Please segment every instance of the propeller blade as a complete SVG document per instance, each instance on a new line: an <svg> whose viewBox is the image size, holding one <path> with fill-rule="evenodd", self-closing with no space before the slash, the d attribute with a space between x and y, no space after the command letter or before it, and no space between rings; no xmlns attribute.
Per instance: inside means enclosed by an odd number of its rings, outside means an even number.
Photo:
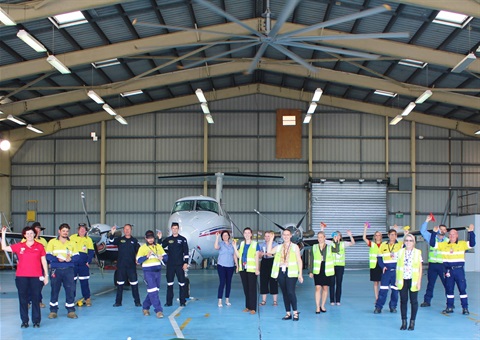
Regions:
<svg viewBox="0 0 480 340"><path fill-rule="evenodd" d="M296 227L298 230L301 226L301 223L302 225L304 219L307 215L309 211L307 211L300 220L297 224Z"/></svg>
<svg viewBox="0 0 480 340"><path fill-rule="evenodd" d="M245 35L240 35L232 33L221 32L217 31L185 27L179 26L167 25L152 23L139 22L136 18L132 22L133 25L142 26L147 27L162 28L175 31L182 31L200 33L215 34L230 37L234 36L235 37L247 38L252 38L251 36Z"/></svg>
<svg viewBox="0 0 480 340"><path fill-rule="evenodd" d="M264 42L260 47L250 65L249 69L247 70L247 74L251 74L257 66L257 64L263 55L265 51L269 44Z"/></svg>
<svg viewBox="0 0 480 340"><path fill-rule="evenodd" d="M293 42L283 42L283 45L313 50L329 53L334 53L338 54L356 56L361 58L370 59L377 59L381 56L374 54L366 53L357 51L338 49L340 48L335 48L310 44L306 44Z"/></svg>
<svg viewBox="0 0 480 340"><path fill-rule="evenodd" d="M317 73L318 69L313 66L300 57L283 46L282 45L278 45L272 44L271 46L287 56L299 64L303 66L313 73Z"/></svg>
<svg viewBox="0 0 480 340"><path fill-rule="evenodd" d="M256 43L249 44L245 46L239 47L232 50L229 50L213 56L209 57L197 62L195 62L184 67L187 68L192 68L203 64L207 62L224 56L230 54L241 51L245 49L250 48L259 44L261 43L259 42L254 42Z"/></svg>
<svg viewBox="0 0 480 340"><path fill-rule="evenodd" d="M284 38L312 31L334 25L343 23L348 21L355 20L380 13L391 10L391 7L387 5L380 6L363 11L344 16L334 19L326 21L321 23L296 30L278 36L278 38Z"/></svg>
<svg viewBox="0 0 480 340"><path fill-rule="evenodd" d="M254 213L255 212L260 216L266 219L272 223L276 226L283 231L283 230L287 229L277 223L273 221L259 212L258 210L254 209Z"/></svg>
<svg viewBox="0 0 480 340"><path fill-rule="evenodd" d="M91 225L87 211L86 206L86 197L84 192L81 192L81 197L83 209L87 220L88 226L88 230L90 230L92 229ZM99 254L98 249L96 243L94 243L94 251L95 257L94 255L95 261L100 269L102 276L103 279L103 267L99 259Z"/></svg>
<svg viewBox="0 0 480 340"><path fill-rule="evenodd" d="M251 32L253 34L259 37L262 37L263 35L254 29L250 27L244 23L228 13L224 11L220 8L205 0L194 0L194 2L198 3L204 7L205 7L217 14L232 22L234 22Z"/></svg>
<svg viewBox="0 0 480 340"><path fill-rule="evenodd" d="M386 39L405 38L409 38L410 34L407 32L397 32L395 33L382 33L360 34L345 34L322 36L316 36L296 37L292 37L288 38L278 39L279 42L287 41L288 42L312 42L317 41L340 40L350 40L373 39Z"/></svg>
<svg viewBox="0 0 480 340"><path fill-rule="evenodd" d="M289 0L286 5L282 12L278 17L274 26L270 32L268 34L269 37L276 37L281 28L288 19L293 12L300 1L301 0Z"/></svg>

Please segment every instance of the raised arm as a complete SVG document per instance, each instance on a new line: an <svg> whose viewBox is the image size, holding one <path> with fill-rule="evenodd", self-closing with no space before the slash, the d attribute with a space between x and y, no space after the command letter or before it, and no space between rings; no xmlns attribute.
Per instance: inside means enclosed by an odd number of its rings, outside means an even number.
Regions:
<svg viewBox="0 0 480 340"><path fill-rule="evenodd" d="M367 232L368 224L366 223L364 223L363 238L364 242L366 242L368 246L369 242L369 241L366 234Z"/></svg>
<svg viewBox="0 0 480 340"><path fill-rule="evenodd" d="M430 215L426 218L426 219L424 223L422 225L420 230L421 234L426 242L430 242L431 234L427 229L428 224L431 220L432 219Z"/></svg>
<svg viewBox="0 0 480 340"><path fill-rule="evenodd" d="M2 227L1 238L1 242L2 250L10 252L12 252L12 248L11 247L6 245L6 241L5 237L6 233L6 226L4 226Z"/></svg>
<svg viewBox="0 0 480 340"><path fill-rule="evenodd" d="M349 236L350 240L350 246L353 246L355 244L355 240L354 239L351 231L349 230L347 230L347 235Z"/></svg>
<svg viewBox="0 0 480 340"><path fill-rule="evenodd" d="M471 223L468 229L469 237L469 247L472 248L476 245L475 235L474 230L474 225L472 224Z"/></svg>
<svg viewBox="0 0 480 340"><path fill-rule="evenodd" d="M214 246L215 249L218 250L220 249L219 242L220 233L218 232L216 232L216 236Z"/></svg>

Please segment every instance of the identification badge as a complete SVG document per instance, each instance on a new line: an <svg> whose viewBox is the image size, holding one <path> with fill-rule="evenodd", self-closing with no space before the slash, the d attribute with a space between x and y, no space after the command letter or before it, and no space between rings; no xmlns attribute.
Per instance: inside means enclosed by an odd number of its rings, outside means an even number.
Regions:
<svg viewBox="0 0 480 340"><path fill-rule="evenodd" d="M454 251L453 252L453 248L452 249L451 247L450 252L452 255Z"/></svg>
<svg viewBox="0 0 480 340"><path fill-rule="evenodd" d="M285 273L286 271L286 267L284 264L282 267L281 265L282 272Z"/></svg>
<svg viewBox="0 0 480 340"><path fill-rule="evenodd" d="M395 259L395 253L391 252L390 255L391 258L394 259Z"/></svg>

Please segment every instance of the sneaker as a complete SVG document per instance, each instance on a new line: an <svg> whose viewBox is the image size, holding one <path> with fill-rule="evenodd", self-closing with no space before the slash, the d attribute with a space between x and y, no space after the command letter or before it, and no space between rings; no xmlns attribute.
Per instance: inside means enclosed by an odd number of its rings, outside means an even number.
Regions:
<svg viewBox="0 0 480 340"><path fill-rule="evenodd" d="M397 309L395 308L390 308L390 312L393 313L397 313Z"/></svg>
<svg viewBox="0 0 480 340"><path fill-rule="evenodd" d="M342 304L339 302L337 302L336 305L339 306Z"/></svg>
<svg viewBox="0 0 480 340"><path fill-rule="evenodd" d="M469 315L469 311L468 308L463 308L462 314L465 315Z"/></svg>
<svg viewBox="0 0 480 340"><path fill-rule="evenodd" d="M181 303L180 305L181 307L185 307L186 305L186 303Z"/></svg>
<svg viewBox="0 0 480 340"><path fill-rule="evenodd" d="M22 323L21 326L21 328L28 328L29 326L29 324L27 323Z"/></svg>
<svg viewBox="0 0 480 340"><path fill-rule="evenodd" d="M441 312L444 314L454 313L453 312L453 308L449 308L447 307L446 309Z"/></svg>
<svg viewBox="0 0 480 340"><path fill-rule="evenodd" d="M123 305L120 303L116 303L112 305L114 306L112 307L119 307Z"/></svg>
<svg viewBox="0 0 480 340"><path fill-rule="evenodd" d="M33 326L33 328L40 328L40 323L34 323Z"/></svg>
<svg viewBox="0 0 480 340"><path fill-rule="evenodd" d="M163 304L165 305L163 306L168 307L172 306L171 302L170 304L168 303Z"/></svg>
<svg viewBox="0 0 480 340"><path fill-rule="evenodd" d="M379 314L383 311L379 308L375 308L374 313L375 314Z"/></svg>
<svg viewBox="0 0 480 340"><path fill-rule="evenodd" d="M45 308L46 306L44 303L40 302L39 304L40 308Z"/></svg>
<svg viewBox="0 0 480 340"><path fill-rule="evenodd" d="M69 312L67 315L67 317L73 319L77 319L78 317L75 312Z"/></svg>
<svg viewBox="0 0 480 340"><path fill-rule="evenodd" d="M335 305L335 302L331 302L330 305L333 306Z"/></svg>
<svg viewBox="0 0 480 340"><path fill-rule="evenodd" d="M419 306L422 307L430 307L431 306L430 303L426 302L424 302Z"/></svg>
<svg viewBox="0 0 480 340"><path fill-rule="evenodd" d="M159 311L159 312L156 313L157 318L163 318L164 317L163 313Z"/></svg>
<svg viewBox="0 0 480 340"><path fill-rule="evenodd" d="M57 313L55 312L50 312L48 316L49 319L53 319L57 318Z"/></svg>
<svg viewBox="0 0 480 340"><path fill-rule="evenodd" d="M92 298L87 298L86 300L85 298L85 303L87 307L91 307L92 306L91 299Z"/></svg>
<svg viewBox="0 0 480 340"><path fill-rule="evenodd" d="M150 314L149 310L144 309L143 311L143 315L146 316L150 316Z"/></svg>
<svg viewBox="0 0 480 340"><path fill-rule="evenodd" d="M135 306L137 307L141 307L143 305L139 302L135 302Z"/></svg>

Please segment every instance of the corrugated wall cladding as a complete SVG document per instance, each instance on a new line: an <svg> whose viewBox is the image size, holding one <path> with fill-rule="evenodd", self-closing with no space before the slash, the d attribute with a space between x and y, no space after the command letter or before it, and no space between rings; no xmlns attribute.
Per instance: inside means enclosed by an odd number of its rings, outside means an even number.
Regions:
<svg viewBox="0 0 480 340"><path fill-rule="evenodd" d="M449 162L450 155L449 148L449 140L418 140L416 143L417 160L420 159L424 162L442 163Z"/></svg>
<svg viewBox="0 0 480 340"><path fill-rule="evenodd" d="M449 169L448 165L428 165L424 166L420 165L417 165L416 170L417 170L417 174L416 178L417 182L417 186L429 187L433 186L440 187L445 187L449 186Z"/></svg>
<svg viewBox="0 0 480 340"><path fill-rule="evenodd" d="M55 175L51 174L53 179L54 177L56 186L72 186L76 187L99 186L100 184L100 178L99 176L100 168L99 164L76 164L72 165L68 164L61 164L55 166Z"/></svg>
<svg viewBox="0 0 480 340"><path fill-rule="evenodd" d="M99 191L92 189L81 189L74 188L70 189L56 189L54 192L55 198L54 196L55 202L54 211L68 214L71 213L76 212L80 213L83 212L81 196L81 192L84 192L87 198L91 208L96 210L98 210L92 207L99 207ZM93 203L97 201L97 204Z"/></svg>
<svg viewBox="0 0 480 340"><path fill-rule="evenodd" d="M26 187L31 186L50 186L54 185L55 178L54 173L55 165L38 165L36 164L28 166L21 164L17 165L12 165L12 172L11 185L15 187L16 186L22 186Z"/></svg>
<svg viewBox="0 0 480 340"><path fill-rule="evenodd" d="M214 123L215 129L211 130L210 136L212 137L216 136L235 135L235 136L244 135L249 136L258 134L258 125L259 115L263 115L255 112L243 113L231 112L223 113L218 110L214 109L214 105L212 105L211 112L215 112L214 116L215 124Z"/></svg>
<svg viewBox="0 0 480 340"><path fill-rule="evenodd" d="M361 152L360 157L363 162L385 162L385 141L382 139L367 139L359 141L360 147Z"/></svg>
<svg viewBox="0 0 480 340"><path fill-rule="evenodd" d="M410 162L410 140L407 140L404 139L400 140L390 140L389 149L389 161L392 162Z"/></svg>
<svg viewBox="0 0 480 340"><path fill-rule="evenodd" d="M257 138L212 138L209 147L209 156L210 160L215 161L243 161L258 160L257 151L256 153L258 142Z"/></svg>
<svg viewBox="0 0 480 340"><path fill-rule="evenodd" d="M199 105L191 108L190 112L177 112L171 110L167 112L161 112L156 114L156 132L157 136L177 137L186 136L194 136L199 137L203 136L204 116L200 109ZM189 111L189 109L185 107L185 111ZM214 119L216 118L215 113L213 113Z"/></svg>
<svg viewBox="0 0 480 340"><path fill-rule="evenodd" d="M148 138L144 138L140 139L107 139L107 162L117 161L147 161L151 160L154 156L154 152L155 140Z"/></svg>
<svg viewBox="0 0 480 340"><path fill-rule="evenodd" d="M375 137L379 137L383 138L385 135L385 117L375 116L377 115L362 114L360 123L361 125L361 135L364 136Z"/></svg>
<svg viewBox="0 0 480 340"><path fill-rule="evenodd" d="M409 138L410 136L410 129L411 131L410 122L408 121L403 120L397 124L393 126L389 125L389 129L388 131L390 138L400 137L404 137Z"/></svg>
<svg viewBox="0 0 480 340"><path fill-rule="evenodd" d="M307 193L305 189L301 190L297 188L288 189L284 188L280 189L274 188L269 189L261 189L259 192L259 204L257 210L262 211L281 213L284 213L288 211L299 212L305 212L308 210L307 201Z"/></svg>
<svg viewBox="0 0 480 340"><path fill-rule="evenodd" d="M463 141L462 144L462 163L468 163L473 164L480 165L480 151L479 142L477 141L470 140L468 141Z"/></svg>
<svg viewBox="0 0 480 340"><path fill-rule="evenodd" d="M357 139L334 139L323 138L319 139L313 139L313 154L314 159L318 160L327 161L333 161L356 162L360 161L360 144Z"/></svg>
<svg viewBox="0 0 480 340"><path fill-rule="evenodd" d="M154 153L156 161L169 162L191 162L193 161L198 162L203 160L203 138L181 138L157 139L155 142L155 151L148 159L153 160Z"/></svg>
<svg viewBox="0 0 480 340"><path fill-rule="evenodd" d="M463 169L464 174L462 180L463 187L464 186L471 187L480 188L480 171L478 166L464 166Z"/></svg>
<svg viewBox="0 0 480 340"><path fill-rule="evenodd" d="M155 229L155 218L154 214L134 214L136 215L117 213L107 213L107 219L106 224L111 225L116 225L122 227L127 223L133 226L132 230L132 234L139 239L140 242L144 241L144 236L146 231L150 229L150 230Z"/></svg>
<svg viewBox="0 0 480 340"><path fill-rule="evenodd" d="M55 143L55 162L90 162L94 161L98 162L100 159L100 143L94 142L90 138L86 140L57 140Z"/></svg>
<svg viewBox="0 0 480 340"><path fill-rule="evenodd" d="M357 114L350 113L322 113L322 110L317 108L317 112L314 117L313 133L316 135L325 136L360 136L360 125L361 115ZM329 112L332 110L328 109Z"/></svg>
<svg viewBox="0 0 480 340"><path fill-rule="evenodd" d="M155 190L147 188L114 188L110 189L107 189L107 202L106 207L107 211L118 213L123 212L127 213L142 212L149 212L154 211L155 207L154 196L155 198Z"/></svg>
<svg viewBox="0 0 480 340"><path fill-rule="evenodd" d="M12 163L35 163L50 162L54 161L55 153L55 140L44 140L40 139L38 140L29 140L25 142L22 146L16 153L12 159Z"/></svg>
<svg viewBox="0 0 480 340"><path fill-rule="evenodd" d="M423 190L421 191L417 191L417 197L416 202L417 206L417 210L423 212L432 212L436 215L443 214L445 207L449 201L449 194L448 190L441 190L443 191L435 190ZM456 204L452 197L451 203L453 208L455 208ZM425 216L423 220L427 217Z"/></svg>
<svg viewBox="0 0 480 340"><path fill-rule="evenodd" d="M317 164L314 164L313 173L314 177L319 177L336 180L340 178L351 179L358 178L360 173L360 165L356 164L343 164L321 163Z"/></svg>
<svg viewBox="0 0 480 340"><path fill-rule="evenodd" d="M107 176L106 177L106 186L152 186L159 183L157 182L154 164L149 164L140 163L136 164L107 164L106 169Z"/></svg>
<svg viewBox="0 0 480 340"><path fill-rule="evenodd" d="M144 137L150 137L155 135L155 114L145 114L145 115L126 117L128 124L127 126L119 124L116 120L110 121L107 124L107 137L116 137L120 136L123 137L127 136Z"/></svg>
<svg viewBox="0 0 480 340"><path fill-rule="evenodd" d="M27 200L37 200L37 212L49 212L54 211L54 191L45 189L36 189L26 190L24 189L20 190L12 189L12 211L19 212L23 215L22 218L22 226L26 218L25 214L27 210Z"/></svg>

